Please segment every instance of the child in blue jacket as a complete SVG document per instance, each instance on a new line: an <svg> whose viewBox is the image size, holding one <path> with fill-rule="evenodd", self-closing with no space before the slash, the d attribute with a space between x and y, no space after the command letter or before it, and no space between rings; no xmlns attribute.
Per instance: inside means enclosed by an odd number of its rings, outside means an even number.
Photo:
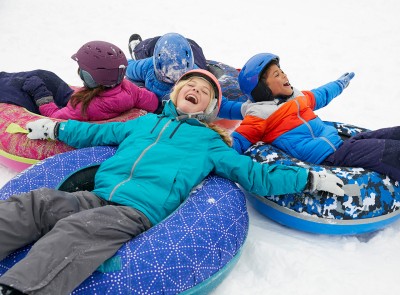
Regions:
<svg viewBox="0 0 400 295"><path fill-rule="evenodd" d="M354 73L346 73L336 80L313 90L300 92L291 86L286 74L281 70L279 63L279 57L270 53L261 53L252 57L241 70L238 79L241 90L249 97L249 101L244 104L245 117L241 124L232 135L234 139L234 148L241 153L254 143L262 141L277 147L292 156L307 162L332 166L360 167L372 170L391 177L395 180L400 180L400 127L387 128L368 132L364 132L343 141L334 127L326 124L313 112L326 106L346 88L354 76Z"/></svg>
<svg viewBox="0 0 400 295"><path fill-rule="evenodd" d="M196 186L211 172L239 183L245 189L257 195L276 195L318 190L344 195L338 184L344 184L335 176L309 171L303 168L280 165L271 166L254 162L248 157L240 155L230 147L230 138L228 134L210 123L217 115L221 100L221 91L218 81L211 73L204 70L196 70L188 72L178 81L161 115L149 114L124 123L118 122L101 124L73 121L57 123L45 118L27 124L30 139L57 139L77 148L100 145L119 145L116 154L101 164L96 174L94 190L70 193L45 188L14 196L5 201L0 201L0 260L25 244L35 243L26 257L18 262L0 278L1 295L13 291L34 294L69 294L107 259L111 257L123 244L164 219L175 210L188 196L192 188Z"/></svg>
<svg viewBox="0 0 400 295"><path fill-rule="evenodd" d="M160 101L157 113L162 112L163 104L169 98L169 94L177 79L187 71L198 68L194 61L194 55L190 45L187 39L181 35L176 33L168 33L159 38L155 45L153 56L138 60L129 60L126 72L126 76L132 81L139 84L143 83L146 88L156 94ZM235 120L243 120L241 109L243 102L231 101L222 96L221 107L218 116L220 118Z"/></svg>

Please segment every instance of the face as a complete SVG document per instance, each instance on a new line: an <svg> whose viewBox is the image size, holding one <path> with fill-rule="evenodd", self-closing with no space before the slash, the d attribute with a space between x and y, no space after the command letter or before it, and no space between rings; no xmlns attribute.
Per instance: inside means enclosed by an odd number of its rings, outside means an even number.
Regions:
<svg viewBox="0 0 400 295"><path fill-rule="evenodd" d="M180 91L177 96L176 107L180 109L182 112L189 113L195 113L205 111L211 99L212 90L210 83L201 78L195 77L189 80L189 82L184 85Z"/></svg>
<svg viewBox="0 0 400 295"><path fill-rule="evenodd" d="M277 65L273 64L269 68L266 73L266 80L265 80L267 85L270 89L274 97L285 96L290 96L293 92L293 90L286 75Z"/></svg>

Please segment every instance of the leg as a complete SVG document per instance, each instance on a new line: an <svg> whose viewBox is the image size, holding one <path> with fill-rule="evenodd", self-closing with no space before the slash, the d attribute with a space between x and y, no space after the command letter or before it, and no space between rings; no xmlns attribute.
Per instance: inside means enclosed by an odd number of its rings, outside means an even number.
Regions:
<svg viewBox="0 0 400 295"><path fill-rule="evenodd" d="M333 154L327 158L324 164L336 166L361 167L386 175L395 180L400 181L400 140L382 139L363 139L357 140L353 139L346 140L340 148Z"/></svg>
<svg viewBox="0 0 400 295"><path fill-rule="evenodd" d="M23 292L30 294L69 294L107 259L111 257L126 241L146 230L150 227L150 223L144 215L135 209L124 206L105 206L79 212L60 220L50 232L35 243L28 255L3 275L0 279L0 284L11 285Z"/></svg>
<svg viewBox="0 0 400 295"><path fill-rule="evenodd" d="M19 248L34 242L51 230L58 220L84 209L101 206L102 201L90 193L90 198L87 197L88 192L83 192L69 193L51 189L43 188L19 195L15 195L4 201L0 201L0 260L4 258L15 250Z"/></svg>
<svg viewBox="0 0 400 295"><path fill-rule="evenodd" d="M359 133L351 138L353 139L358 139L356 140L363 139L374 139L372 138L379 139L389 139L400 140L400 126L398 126L394 127L384 128L372 131Z"/></svg>

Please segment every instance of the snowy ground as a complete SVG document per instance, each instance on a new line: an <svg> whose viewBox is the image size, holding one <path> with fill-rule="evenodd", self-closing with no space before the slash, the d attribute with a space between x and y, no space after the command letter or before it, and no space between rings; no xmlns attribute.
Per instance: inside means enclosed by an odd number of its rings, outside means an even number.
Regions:
<svg viewBox="0 0 400 295"><path fill-rule="evenodd" d="M89 0L84 1L26 0L0 0L0 70L10 72L29 70L40 68L53 71L73 85L81 85L76 72L76 63L69 58L83 43L92 40L103 40L118 44L128 55L127 42L131 33L140 33L144 38L175 31L195 40L202 46L207 58L220 61L239 68L253 55L260 52L272 52L280 56L282 69L288 74L291 84L300 89L309 89L319 86L337 78L346 71L354 71L356 75L347 90L327 107L318 113L323 119L350 123L372 129L398 125L400 66L400 2L396 0L347 0L325 1L311 0L297 1L243 0L190 2L183 0L121 1ZM250 231L241 259L226 280L216 289L215 294L297 294L301 295L328 294L396 294L398 287L398 270L400 266L400 221L374 234L348 237L313 235L285 228L261 216L250 207ZM16 174L0 166L0 187Z"/></svg>

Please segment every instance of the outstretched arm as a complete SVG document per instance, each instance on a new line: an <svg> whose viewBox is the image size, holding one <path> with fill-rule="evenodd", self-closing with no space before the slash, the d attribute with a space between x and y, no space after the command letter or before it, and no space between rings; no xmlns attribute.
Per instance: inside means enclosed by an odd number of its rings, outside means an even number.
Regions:
<svg viewBox="0 0 400 295"><path fill-rule="evenodd" d="M228 99L223 96L222 95L222 99L220 109L218 115L219 118L221 118L233 120L242 120L243 118L241 111L241 107L243 103L244 102L232 101L228 100Z"/></svg>
<svg viewBox="0 0 400 295"><path fill-rule="evenodd" d="M326 106L336 97L341 94L344 89L349 85L350 81L355 75L352 71L351 73L346 73L334 81L312 90L310 91L314 94L315 102L315 106L314 110L316 110Z"/></svg>

